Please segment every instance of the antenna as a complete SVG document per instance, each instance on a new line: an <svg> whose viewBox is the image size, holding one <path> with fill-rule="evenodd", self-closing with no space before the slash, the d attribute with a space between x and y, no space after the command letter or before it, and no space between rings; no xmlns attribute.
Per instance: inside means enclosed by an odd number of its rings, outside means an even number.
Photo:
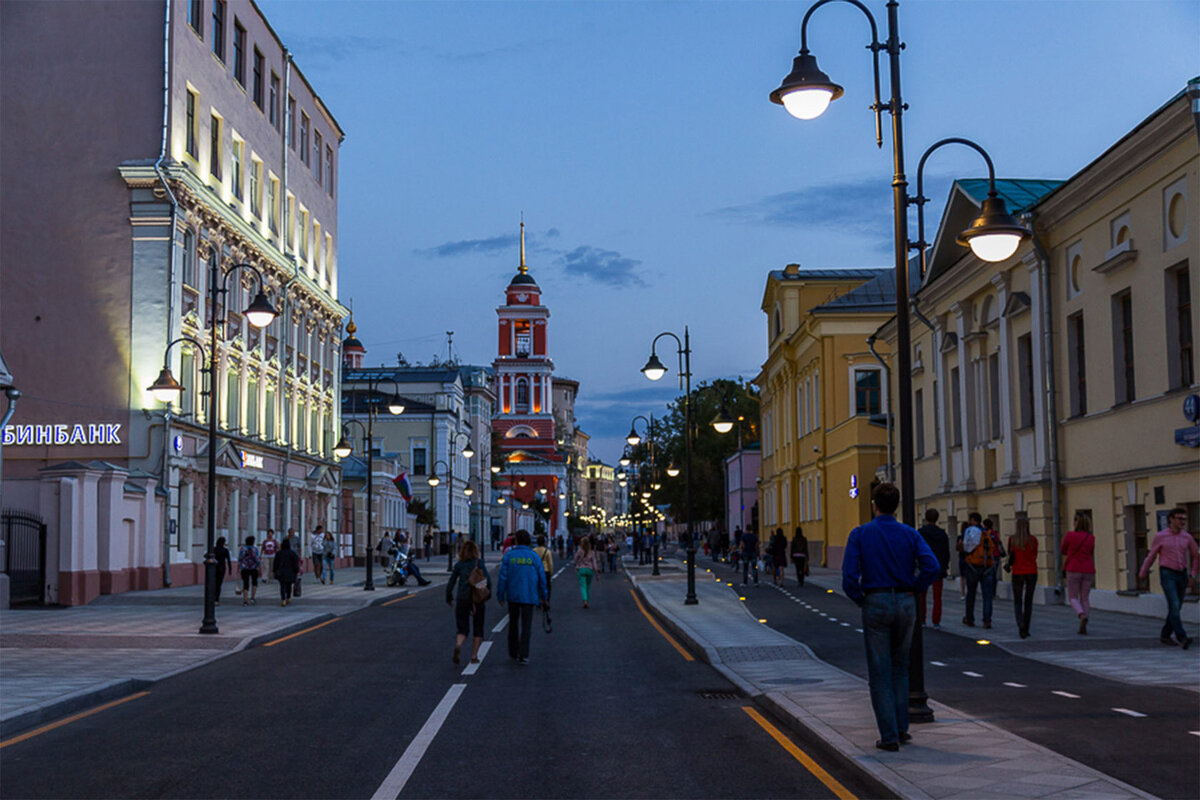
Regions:
<svg viewBox="0 0 1200 800"><path fill-rule="evenodd" d="M453 351L452 353L454 331L446 331L447 341L448 363L453 363Z"/></svg>

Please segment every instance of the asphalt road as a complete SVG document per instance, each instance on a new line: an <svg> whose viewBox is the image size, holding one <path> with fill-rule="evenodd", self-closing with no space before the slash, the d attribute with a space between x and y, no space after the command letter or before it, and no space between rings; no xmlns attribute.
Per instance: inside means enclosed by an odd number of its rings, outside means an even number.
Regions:
<svg viewBox="0 0 1200 800"><path fill-rule="evenodd" d="M833 793L743 708L752 705L710 667L684 658L641 614L623 574L599 576L591 609L581 610L571 570L556 579L552 634L536 628L528 666L507 659L504 631L492 632L502 613L495 601L487 605L489 639L497 641L472 675L451 663L453 620L440 586L350 615L272 646L259 646L155 685L146 695L7 747L3 752L0 795L6 798L292 798L432 797L571 798L820 798ZM851 794L870 796L854 775L810 752Z"/></svg>
<svg viewBox="0 0 1200 800"><path fill-rule="evenodd" d="M926 690L930 697L1158 796L1170 798L1200 798L1200 772L1197 768L1197 739L1191 732L1200 730L1200 697L1184 689L1128 684L1014 655L996 646L981 646L969 638L924 628ZM699 575L712 568L745 597L750 610L773 628L809 646L824 661L866 679L866 662L859 610L851 600L810 583L798 589L792 567L784 583L787 594L772 586L770 577L760 575L760 586L740 587L741 575L701 557L698 561ZM957 593L946 592L947 614L956 613ZM1123 709L1145 716L1132 716L1113 709ZM920 726L914 726L913 735L920 737Z"/></svg>

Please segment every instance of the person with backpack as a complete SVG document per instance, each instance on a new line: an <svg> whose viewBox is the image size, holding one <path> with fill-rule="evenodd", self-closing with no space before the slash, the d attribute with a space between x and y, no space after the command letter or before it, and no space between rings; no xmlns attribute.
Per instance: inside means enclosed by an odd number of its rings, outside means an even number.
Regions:
<svg viewBox="0 0 1200 800"><path fill-rule="evenodd" d="M239 568L242 582L243 605L254 604L259 579L261 562L258 548L254 546L255 538L252 534L246 537L244 546L240 548L238 559Z"/></svg>
<svg viewBox="0 0 1200 800"><path fill-rule="evenodd" d="M293 550L289 539L284 539L279 544L279 549L272 561L274 576L279 583L281 599L281 606L288 606L291 600L295 583L301 569L300 559L297 553Z"/></svg>
<svg viewBox="0 0 1200 800"><path fill-rule="evenodd" d="M324 559L324 546L325 534L323 524L318 524L311 535L309 542L309 554L312 561L314 575L322 584L326 583L323 569Z"/></svg>
<svg viewBox="0 0 1200 800"><path fill-rule="evenodd" d="M446 586L446 602L454 608L456 627L456 639L451 663L460 664L461 649L469 630L473 635L473 648L470 663L479 663L479 652L484 635L486 601L491 596L490 577L477 545L473 540L467 539L459 549L458 557Z"/></svg>
<svg viewBox="0 0 1200 800"><path fill-rule="evenodd" d="M1090 515L1084 512L1077 512L1074 519L1073 530L1066 532L1061 545L1061 552L1065 557L1063 566L1066 576L1068 601L1079 619L1078 635L1087 635L1087 628L1090 611L1089 597L1095 581L1095 567L1094 560L1095 538L1091 530L1092 522Z"/></svg>
<svg viewBox="0 0 1200 800"><path fill-rule="evenodd" d="M546 547L546 537L540 534L537 538L537 546L533 548L535 553L539 555L542 560L543 567L546 574L547 588L547 600L549 600L551 595L551 582L553 570L553 555L551 550Z"/></svg>
<svg viewBox="0 0 1200 800"><path fill-rule="evenodd" d="M508 645L509 657L524 665L528 664L533 612L535 606L544 605L547 601L547 590L544 570L540 559L533 551L530 546L532 540L528 531L521 529L516 532L516 544L503 556L498 572L496 595L500 604L508 606L509 623L508 628Z"/></svg>
<svg viewBox="0 0 1200 800"><path fill-rule="evenodd" d="M997 570L1004 553L998 534L991 528L990 520L985 524L979 512L972 512L969 516L970 524L964 533L960 547L965 556L965 574L967 586L966 609L963 624L973 628L975 624L975 600L978 589L982 586L983 602L983 627L990 629L997 579Z"/></svg>

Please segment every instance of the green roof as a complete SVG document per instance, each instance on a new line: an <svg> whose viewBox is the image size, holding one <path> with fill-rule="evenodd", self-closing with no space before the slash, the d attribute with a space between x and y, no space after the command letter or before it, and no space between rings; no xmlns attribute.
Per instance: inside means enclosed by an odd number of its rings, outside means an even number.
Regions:
<svg viewBox="0 0 1200 800"><path fill-rule="evenodd" d="M997 194L1005 201L1010 213L1016 214L1030 209L1045 196L1063 184L1064 180L1030 179L996 179L995 183ZM958 179L956 182L969 197L981 204L988 194L989 184L987 179Z"/></svg>

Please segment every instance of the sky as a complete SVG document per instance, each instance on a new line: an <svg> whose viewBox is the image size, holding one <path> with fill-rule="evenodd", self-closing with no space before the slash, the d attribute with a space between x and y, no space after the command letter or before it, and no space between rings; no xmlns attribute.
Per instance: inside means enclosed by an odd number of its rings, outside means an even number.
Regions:
<svg viewBox="0 0 1200 800"><path fill-rule="evenodd" d="M339 295L352 309L369 364L393 364L399 352L412 363L447 357L447 331L453 331L454 355L464 363L490 365L496 354L497 308L519 261L519 222L526 221L528 265L551 312L549 344L556 374L580 381L576 415L595 456L614 464L634 415L660 415L679 393L677 359L669 336L659 343L668 376L653 384L640 373L656 334L691 332L693 386L717 378L754 379L766 357L767 321L761 303L768 272L794 262L805 268L886 267L892 265L892 149L888 116L882 150L874 144L869 20L848 2L818 8L809 23L809 48L844 93L818 120L799 122L766 98L790 69L808 2L402 2L398 0L256 0L345 133L339 156ZM911 185L925 147L950 135L973 139L989 151L999 177L1065 179L1078 172L1200 74L1200 3L1195 0L906 0L899 7L905 159ZM926 165L927 240L932 240L953 179L987 176L982 159L966 147L941 148ZM864 0L886 38L886 6L882 0ZM885 54L882 93L889 94Z"/></svg>

